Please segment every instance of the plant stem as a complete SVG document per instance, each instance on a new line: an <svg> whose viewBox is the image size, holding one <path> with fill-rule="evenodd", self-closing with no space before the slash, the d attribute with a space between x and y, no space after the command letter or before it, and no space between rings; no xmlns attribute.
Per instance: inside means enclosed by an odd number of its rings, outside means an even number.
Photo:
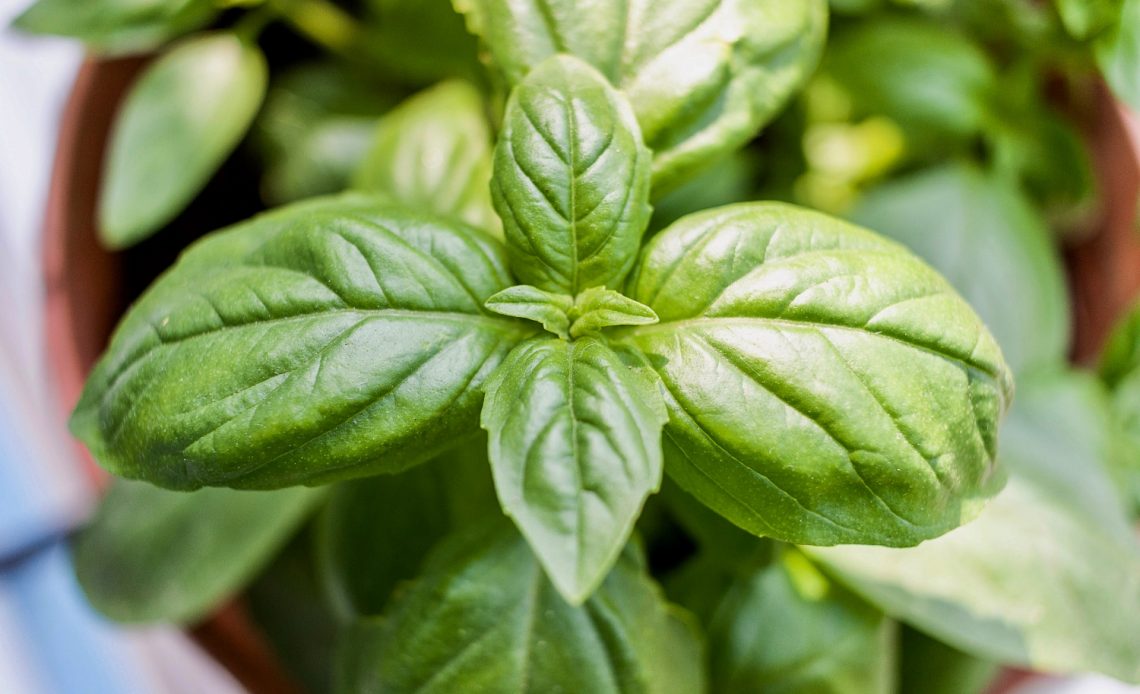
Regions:
<svg viewBox="0 0 1140 694"><path fill-rule="evenodd" d="M360 58L356 53L362 42L362 32L356 20L348 13L339 7L326 0L269 0L269 5L299 32L317 44L338 55L355 60Z"/></svg>

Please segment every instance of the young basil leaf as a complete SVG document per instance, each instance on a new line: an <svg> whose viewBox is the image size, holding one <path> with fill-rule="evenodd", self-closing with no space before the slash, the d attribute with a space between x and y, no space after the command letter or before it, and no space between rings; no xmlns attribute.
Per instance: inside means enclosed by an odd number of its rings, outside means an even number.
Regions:
<svg viewBox="0 0 1140 694"><path fill-rule="evenodd" d="M483 39L493 60L511 85L521 82L531 69L555 53L570 53L593 65L629 97L647 145L654 151L653 186L658 192L678 184L699 169L747 142L772 118L813 71L822 49L827 21L827 0L788 2L784 0L625 0L603 3L580 0L453 0L456 7L468 17L468 28Z"/></svg>
<svg viewBox="0 0 1140 694"><path fill-rule="evenodd" d="M602 340L588 337L573 341L539 337L517 347L488 382L481 424L490 434L490 458L496 489L504 511L514 519L558 590L574 605L586 600L603 580L626 543L646 497L659 489L662 469L660 434L666 416L657 384L632 371Z"/></svg>
<svg viewBox="0 0 1140 694"><path fill-rule="evenodd" d="M485 303L486 308L498 314L528 319L541 323L546 330L565 339L569 338L570 319L569 314L574 304L573 298L563 294L548 292L529 285L518 285L499 292L488 299Z"/></svg>
<svg viewBox="0 0 1140 694"><path fill-rule="evenodd" d="M574 319L570 329L570 337L577 338L597 332L604 328L628 325L646 325L658 322L658 316L648 307L624 296L618 292L600 287L594 287L584 291L576 297L572 313Z"/></svg>
<svg viewBox="0 0 1140 694"><path fill-rule="evenodd" d="M1069 302L1062 265L1048 228L1013 183L968 166L953 165L913 175L884 185L868 193L851 216L856 222L898 240L930 263L949 280L989 326L1014 372L1019 374L1042 368L1053 368L1065 363L1070 333ZM915 223L933 210L940 211L925 223Z"/></svg>
<svg viewBox="0 0 1140 694"><path fill-rule="evenodd" d="M988 100L997 85L997 76L984 50L967 37L938 21L885 17L856 24L851 30L839 33L829 44L822 72L837 81L863 113L884 115L900 124L915 148L941 147L948 138L967 138L976 134L984 124Z"/></svg>
<svg viewBox="0 0 1140 694"><path fill-rule="evenodd" d="M849 694L893 694L895 682L895 624L882 613L823 575L800 552L787 547L771 565L735 580L721 598L708 627L711 689L722 692L762 692L774 694Z"/></svg>
<svg viewBox="0 0 1140 694"><path fill-rule="evenodd" d="M1105 471L1112 440L1104 395L1091 379L1065 374L1022 382L1017 401L1003 429L1002 456L1011 471L1009 483L977 520L948 535L910 549L862 547L811 548L809 552L845 583L887 612L960 649L983 658L1054 672L1097 671L1132 682L1140 682L1140 643L1135 636L1140 617L1140 544Z"/></svg>
<svg viewBox="0 0 1140 694"><path fill-rule="evenodd" d="M904 626L900 631L899 646L899 694L984 694L999 669L996 663L974 657L909 627Z"/></svg>
<svg viewBox="0 0 1140 694"><path fill-rule="evenodd" d="M508 526L498 523L476 527L453 537L431 555L420 579L397 597L385 618L361 621L346 637L339 672L338 691L413 691L429 694L458 691L533 692L565 691L598 693L688 694L703 691L700 645L691 630L674 618L635 551L626 552L594 598L578 608L566 603L546 578L524 541Z"/></svg>
<svg viewBox="0 0 1140 694"><path fill-rule="evenodd" d="M1095 43L1095 55L1101 71L1115 95L1134 109L1140 109L1140 0L1123 0L1118 21Z"/></svg>
<svg viewBox="0 0 1140 694"><path fill-rule="evenodd" d="M96 51L108 53L144 52L154 49L171 39L206 25L218 14L218 4L213 0L38 0L14 20L13 27L30 33L66 36L82 40Z"/></svg>
<svg viewBox="0 0 1140 694"><path fill-rule="evenodd" d="M485 517L500 514L492 483L485 444L461 447L447 452L432 461L395 475L381 475L338 485L318 519L316 539L318 564L323 587L338 615L345 619L380 614L398 585L418 575L424 559L439 540L451 532Z"/></svg>
<svg viewBox="0 0 1140 694"><path fill-rule="evenodd" d="M511 283L502 246L473 228L364 198L348 197L297 204L256 218L197 243L131 308L89 380L71 421L73 430L108 470L173 488L191 489L205 485L262 488L319 483L408 468L477 433L482 383L514 344L532 332L524 323L498 318L483 310L484 300Z"/></svg>
<svg viewBox="0 0 1140 694"><path fill-rule="evenodd" d="M642 142L639 128L627 103L594 68L571 56L556 56L542 63L512 93L494 156L493 199L505 229L513 271L522 282L547 290L573 295L593 285L617 285L631 269L652 210L648 203L650 154Z"/></svg>
<svg viewBox="0 0 1140 694"><path fill-rule="evenodd" d="M489 188L491 177L491 133L487 123L482 95L468 83L456 80L440 84L407 100L382 119L376 131L370 148L354 177L354 189L385 194L412 207L459 219L496 235L500 235L500 223L491 203Z"/></svg>
<svg viewBox="0 0 1140 694"><path fill-rule="evenodd" d="M638 348L664 384L670 420L665 429L666 470L681 487L744 529L790 542L813 544L860 543L911 545L951 530L977 514L1002 483L994 462L997 422L1011 396L1012 379L995 342L976 315L940 276L897 244L825 215L781 204L761 203L730 206L686 217L650 241L629 286L629 295L657 311L660 325L624 329L611 339Z"/></svg>
<svg viewBox="0 0 1140 694"><path fill-rule="evenodd" d="M146 483L115 480L90 524L76 535L72 551L78 580L92 605L111 618L124 622L194 622L243 585L279 550L316 505L324 498L323 490L300 488L270 492L245 492L212 488L191 493L166 491Z"/></svg>
<svg viewBox="0 0 1140 694"><path fill-rule="evenodd" d="M197 194L239 142L256 115L266 90L267 70L265 59L257 47L228 32L198 36L179 45L149 66L127 96L112 133L99 205L99 222L102 241L112 248L123 248L144 239L174 218Z"/></svg>

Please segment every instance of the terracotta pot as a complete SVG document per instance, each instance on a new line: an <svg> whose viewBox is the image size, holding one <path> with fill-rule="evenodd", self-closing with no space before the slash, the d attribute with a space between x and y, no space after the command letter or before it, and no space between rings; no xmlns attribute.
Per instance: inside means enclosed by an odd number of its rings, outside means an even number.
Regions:
<svg viewBox="0 0 1140 694"><path fill-rule="evenodd" d="M108 61L88 61L82 64L62 117L43 231L43 253L48 367L53 376L57 400L66 414L77 402L85 377L104 348L127 298L122 279L122 256L103 250L97 239L94 219L104 151L112 120L125 91L146 61L138 59ZM189 631L195 640L251 692L297 692L301 689L287 676L263 638L251 624L240 602L231 602ZM94 484L104 486L107 474L95 465L84 447L75 443L76 459L82 461Z"/></svg>
<svg viewBox="0 0 1140 694"><path fill-rule="evenodd" d="M95 208L105 144L116 107L144 61L132 60L89 61L82 66L62 120L44 231L44 264L48 358L62 411L69 411L78 398L86 375L103 349L128 296L122 274L128 269L121 256L106 251L98 244L95 228ZM1140 130L1102 88L1099 93L1100 104L1087 128L1103 193L1105 211L1090 235L1066 251L1075 324L1074 361L1087 364L1095 358L1110 328L1140 292L1140 233L1135 229L1140 176ZM238 603L232 603L191 631L198 642L253 692L291 692L299 689L287 676ZM990 692L1004 691L1032 675L1009 669L995 683ZM84 461L92 480L100 485L106 477L77 443L77 457ZM154 274L172 261L173 257L149 271Z"/></svg>

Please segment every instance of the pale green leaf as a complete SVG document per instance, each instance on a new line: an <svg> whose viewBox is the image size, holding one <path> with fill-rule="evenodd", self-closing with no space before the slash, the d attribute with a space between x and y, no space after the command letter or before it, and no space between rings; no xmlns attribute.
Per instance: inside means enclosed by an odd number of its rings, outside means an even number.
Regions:
<svg viewBox="0 0 1140 694"><path fill-rule="evenodd" d="M1064 374L1022 382L1018 399L1003 430L1002 457L1011 471L1008 485L976 520L952 533L910 549L863 547L811 548L810 553L863 596L892 615L975 656L1045 671L1072 672L1098 671L1126 681L1140 682L1140 640L1136 640L1136 626L1140 621L1140 546L1105 469L1112 441L1105 398L1091 379Z"/></svg>
<svg viewBox="0 0 1140 694"><path fill-rule="evenodd" d="M456 80L439 84L408 99L383 118L376 130L370 147L354 177L354 188L364 191L382 193L413 208L433 212L466 222L497 236L501 233L499 220L492 207L490 193L492 143L482 95L468 83Z"/></svg>
<svg viewBox="0 0 1140 694"><path fill-rule="evenodd" d="M1095 43L1095 55L1102 74L1117 98L1134 108L1140 110L1140 0L1123 0L1119 20Z"/></svg>
<svg viewBox="0 0 1140 694"><path fill-rule="evenodd" d="M575 303L571 296L544 291L529 285L518 285L504 290L492 296L484 304L489 310L502 315L523 318L541 323L546 330L565 339L569 337L570 320L569 313Z"/></svg>
<svg viewBox="0 0 1140 694"><path fill-rule="evenodd" d="M646 325L658 322L658 317L650 308L631 299L615 291L599 287L593 287L582 292L576 297L572 313L573 322L570 328L570 335L574 338L596 333L605 328L626 325Z"/></svg>
<svg viewBox="0 0 1140 694"><path fill-rule="evenodd" d="M154 49L169 40L208 24L218 13L217 3L212 0L37 0L13 21L13 27L31 33L65 36L81 40L94 50L113 54L143 52Z"/></svg>
<svg viewBox="0 0 1140 694"><path fill-rule="evenodd" d="M195 37L180 44L147 67L126 98L113 128L99 202L98 217L101 240L112 248L123 248L142 240L172 220L198 194L242 138L255 117L266 91L267 69L265 58L257 47L230 33L213 33Z"/></svg>

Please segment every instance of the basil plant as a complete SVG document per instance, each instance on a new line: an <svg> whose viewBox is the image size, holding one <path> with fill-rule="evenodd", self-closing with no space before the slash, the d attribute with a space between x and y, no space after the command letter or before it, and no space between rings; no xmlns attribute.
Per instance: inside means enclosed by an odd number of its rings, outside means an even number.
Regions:
<svg viewBox="0 0 1140 694"><path fill-rule="evenodd" d="M73 547L79 580L96 608L121 622L198 622L236 591L293 673L314 690L409 692L827 692L966 691L983 687L997 662L1140 679L1129 646L1099 654L1100 634L1062 619L1044 629L990 578L1004 575L988 538L1019 537L1018 503L1038 509L1033 485L1008 475L998 460L999 423L1013 400L1013 373L982 319L946 278L897 241L810 208L756 199L717 206L675 204L736 158L810 78L824 53L828 6L823 0L718 0L604 3L485 0L364 2L363 18L325 2L176 3L147 14L123 0L83 0L107 9L99 26L76 23L68 0L41 0L17 23L36 31L77 35L113 52L157 45L210 23L211 32L183 39L144 71L114 132L101 211L107 244L135 245L180 213L251 128L265 163L264 196L285 204L197 240L130 307L88 380L70 426L116 481ZM257 33L278 17L347 62L299 68L268 81ZM1085 391L1067 381L1033 388L1017 431L1048 420L1053 394L1082 403ZM1041 571L1044 552L1011 558L1010 583ZM1025 515L1077 538L1068 515ZM1115 627L1139 612L1129 597L1120 613L1097 612ZM939 210L918 210L903 226L917 229ZM1129 582L1125 573L1108 574L1105 596ZM438 57L408 38L419 31L432 38Z"/></svg>

